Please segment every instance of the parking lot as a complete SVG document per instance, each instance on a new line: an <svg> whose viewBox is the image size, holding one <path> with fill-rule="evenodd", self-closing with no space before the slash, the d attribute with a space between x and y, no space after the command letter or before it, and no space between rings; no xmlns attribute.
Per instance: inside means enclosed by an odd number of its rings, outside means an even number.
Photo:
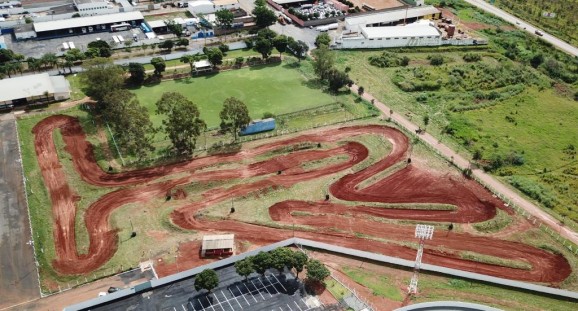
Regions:
<svg viewBox="0 0 578 311"><path fill-rule="evenodd" d="M149 39L153 41L144 40L145 36L143 32L140 28L135 28L131 30L112 32L106 32L90 33L76 36L72 36L52 39L40 40L34 40L16 41L11 35L5 35L7 47L17 53L30 57L40 58L47 53L54 53L57 55L61 55L65 52L63 49L63 43L73 42L75 47L82 51L86 51L88 43L95 41L99 38L109 43L113 42L113 35L116 36L121 35L126 40L133 39L133 33L137 34L139 42L144 41L148 44L158 42L158 39ZM138 44L133 44L134 46Z"/></svg>
<svg viewBox="0 0 578 311"><path fill-rule="evenodd" d="M220 281L219 285L209 293L205 290L198 292L194 290L194 279L188 279L146 292L135 295L113 303L92 308L92 310L152 310L175 311L222 311L245 310L251 311L264 310L295 311L305 311L320 310L322 305L316 297L306 295L301 284L290 271L285 271L280 274L275 270L268 271L264 277L256 274L251 275L247 280L236 274L234 266L229 266L216 271Z"/></svg>

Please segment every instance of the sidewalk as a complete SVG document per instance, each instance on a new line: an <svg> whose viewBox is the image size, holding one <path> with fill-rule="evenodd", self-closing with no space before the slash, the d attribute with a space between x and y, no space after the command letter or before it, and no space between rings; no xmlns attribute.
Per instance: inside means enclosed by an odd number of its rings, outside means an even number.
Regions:
<svg viewBox="0 0 578 311"><path fill-rule="evenodd" d="M566 227L561 226L560 222L535 205L512 190L490 175L479 169L473 169L473 175L490 187L523 209L534 217L540 220L554 231L558 232L563 237L578 245L578 234L570 229ZM433 148L438 150L443 156L449 159L453 159L453 162L458 168L463 169L470 167L470 162L428 133L424 132L418 136L421 140ZM391 116L392 120L408 131L414 133L419 129L419 127L401 115L394 112ZM373 100L374 105L388 117L391 109L368 93L364 92L362 97L370 102ZM357 93L358 86L354 84L351 88L351 91Z"/></svg>

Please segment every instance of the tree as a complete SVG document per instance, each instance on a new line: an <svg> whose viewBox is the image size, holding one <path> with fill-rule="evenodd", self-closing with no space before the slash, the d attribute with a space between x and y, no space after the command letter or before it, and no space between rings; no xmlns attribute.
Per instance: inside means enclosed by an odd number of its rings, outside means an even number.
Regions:
<svg viewBox="0 0 578 311"><path fill-rule="evenodd" d="M145 79L146 75L145 69L143 65L140 63L129 63L128 68L128 70L131 76L130 79L132 83L139 85L143 83Z"/></svg>
<svg viewBox="0 0 578 311"><path fill-rule="evenodd" d="M324 264L317 260L311 259L307 264L307 278L309 281L316 282L320 282L322 281L330 275L330 271L326 268Z"/></svg>
<svg viewBox="0 0 578 311"><path fill-rule="evenodd" d="M41 60L44 64L48 65L52 68L57 64L58 58L54 53L47 53L42 56Z"/></svg>
<svg viewBox="0 0 578 311"><path fill-rule="evenodd" d="M179 37L181 37L183 33L183 29L182 25L177 23L173 20L166 20L164 21L166 25L168 30L176 36Z"/></svg>
<svg viewBox="0 0 578 311"><path fill-rule="evenodd" d="M232 26L234 18L234 14L230 11L226 9L222 9L215 12L216 22L217 26L228 31Z"/></svg>
<svg viewBox="0 0 578 311"><path fill-rule="evenodd" d="M423 118L424 125L427 127L429 124L430 119L428 115L425 115Z"/></svg>
<svg viewBox="0 0 578 311"><path fill-rule="evenodd" d="M166 69L166 65L164 59L160 57L155 57L151 59L151 64L153 65L154 69L154 73L155 75L160 77L165 70Z"/></svg>
<svg viewBox="0 0 578 311"><path fill-rule="evenodd" d="M186 38L179 38L175 43L175 45L180 47L184 47L189 45L189 40Z"/></svg>
<svg viewBox="0 0 578 311"><path fill-rule="evenodd" d="M201 289L205 289L209 291L210 293L219 283L219 279L217 274L214 270L210 269L205 269L207 270L204 270L195 277L195 281L194 284L195 290L200 291Z"/></svg>
<svg viewBox="0 0 578 311"><path fill-rule="evenodd" d="M166 49L169 53L171 50L174 46L174 42L171 40L165 40L158 44L158 48L162 49Z"/></svg>
<svg viewBox="0 0 578 311"><path fill-rule="evenodd" d="M253 257L248 257L244 259L239 261L238 261L234 264L236 271L236 273L245 278L245 282L246 281L248 280L248 276L255 271L252 260Z"/></svg>
<svg viewBox="0 0 578 311"><path fill-rule="evenodd" d="M144 158L149 152L154 150L152 143L156 131L151 121L148 110L140 104L138 100L130 91L123 89L119 89L111 92L105 96L104 101L107 107L103 114L111 124L113 130L116 134L116 140L120 147L129 153L136 156L140 159Z"/></svg>
<svg viewBox="0 0 578 311"><path fill-rule="evenodd" d="M293 252L288 248L284 247L280 247L271 251L272 263L272 267L278 270L281 275L287 266L290 270L293 266L293 257L294 259Z"/></svg>
<svg viewBox="0 0 578 311"><path fill-rule="evenodd" d="M302 252L298 251L297 252L293 252L293 266L295 269L297 273L297 277L298 279L298 274L304 270L304 268L308 261L308 258L306 254Z"/></svg>
<svg viewBox="0 0 578 311"><path fill-rule="evenodd" d="M287 50L288 40L287 36L283 35L279 35L273 39L273 45L279 52L281 58L281 54Z"/></svg>
<svg viewBox="0 0 578 311"><path fill-rule="evenodd" d="M260 53L264 59L267 59L271 54L273 47L271 41L266 39L267 38L260 38L255 42L254 49L254 50Z"/></svg>
<svg viewBox="0 0 578 311"><path fill-rule="evenodd" d="M0 49L0 64L2 64L8 62L13 61L15 57L15 53L12 50L8 49Z"/></svg>
<svg viewBox="0 0 578 311"><path fill-rule="evenodd" d="M97 110L102 111L105 107L103 100L106 95L114 90L119 89L123 86L124 78L124 72L123 68L115 64L109 59L99 57L85 61L83 64L84 71L80 74L81 83L85 86L85 93L98 103L97 106Z"/></svg>
<svg viewBox="0 0 578 311"><path fill-rule="evenodd" d="M262 7L266 6L266 1L264 0L255 0L254 3L255 7Z"/></svg>
<svg viewBox="0 0 578 311"><path fill-rule="evenodd" d="M85 57L84 53L78 49L73 49L67 50L64 56L65 61L63 65L69 68L70 73L72 73L72 65L76 62L84 59Z"/></svg>
<svg viewBox="0 0 578 311"><path fill-rule="evenodd" d="M234 97L229 97L224 102L224 106L220 114L221 122L220 126L222 130L228 132L232 133L234 137L234 141L238 140L237 139L238 131L243 127L247 125L251 121L248 110L246 106L243 102L239 100Z"/></svg>
<svg viewBox="0 0 578 311"><path fill-rule="evenodd" d="M272 42L273 40L277 35L277 33L270 29L266 28L258 31L257 36L257 38L263 38L267 40Z"/></svg>
<svg viewBox="0 0 578 311"><path fill-rule="evenodd" d="M539 54L535 54L530 60L530 63L533 68L537 68L539 66L544 62L544 58L542 54L541 53L537 53Z"/></svg>
<svg viewBox="0 0 578 311"><path fill-rule="evenodd" d="M254 10L252 12L255 17L255 22L258 28L264 28L274 24L277 20L277 18L274 12L270 10L265 6L256 6Z"/></svg>
<svg viewBox="0 0 578 311"><path fill-rule="evenodd" d="M322 46L315 50L314 53L315 59L313 63L314 70L321 80L326 80L330 71L333 67L335 62L335 57L332 51L329 50L327 46Z"/></svg>
<svg viewBox="0 0 578 311"><path fill-rule="evenodd" d="M180 58L180 62L184 63L188 63L190 66L191 71L193 71L194 62L199 61L201 57L201 56L197 54L196 55L186 54L188 55L184 55Z"/></svg>
<svg viewBox="0 0 578 311"><path fill-rule="evenodd" d="M214 65L218 65L222 64L223 54L221 50L217 48L206 48L205 51L205 53L209 61Z"/></svg>
<svg viewBox="0 0 578 311"><path fill-rule="evenodd" d="M98 40L88 43L87 48L90 49L94 49L98 50L98 56L101 57L110 57L112 54L112 49L111 47L106 41L102 40Z"/></svg>
<svg viewBox="0 0 578 311"><path fill-rule="evenodd" d="M304 42L300 40L296 41L292 40L290 40L288 47L297 58L298 58L299 62L306 57L307 53L309 49L308 45Z"/></svg>
<svg viewBox="0 0 578 311"><path fill-rule="evenodd" d="M358 95L361 96L364 94L364 88L363 86L359 86L358 91Z"/></svg>
<svg viewBox="0 0 578 311"><path fill-rule="evenodd" d="M330 91L336 93L351 80L347 74L334 68L331 68L327 74L327 78L329 83L329 87Z"/></svg>
<svg viewBox="0 0 578 311"><path fill-rule="evenodd" d="M252 261L256 272L264 276L265 273L267 269L271 268L273 263L273 258L272 258L270 253L266 252L260 252L255 256L254 256Z"/></svg>
<svg viewBox="0 0 578 311"><path fill-rule="evenodd" d="M321 45L328 46L329 46L331 42L331 38L327 32L322 32L324 33L321 33L316 37L315 44L318 47L323 46Z"/></svg>
<svg viewBox="0 0 578 311"><path fill-rule="evenodd" d="M174 92L168 92L163 94L160 100L156 102L157 114L164 114L166 117L163 123L164 130L167 134L175 150L178 154L187 155L192 154L195 148L197 139L203 132L206 128L206 123L200 117L200 113L196 105L181 94Z"/></svg>

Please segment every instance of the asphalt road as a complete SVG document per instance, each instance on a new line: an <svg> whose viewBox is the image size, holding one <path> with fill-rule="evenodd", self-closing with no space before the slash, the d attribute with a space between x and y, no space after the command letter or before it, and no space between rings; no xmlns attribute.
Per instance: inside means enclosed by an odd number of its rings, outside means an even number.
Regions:
<svg viewBox="0 0 578 311"><path fill-rule="evenodd" d="M9 115L0 115L0 309L34 299L39 297L38 275L32 246L27 243L31 240L27 208L22 178L21 161L16 133L16 126L13 116Z"/></svg>
<svg viewBox="0 0 578 311"><path fill-rule="evenodd" d="M483 0L465 0L466 2L479 8L485 11L493 14L513 24L522 29L524 29L528 32L535 35L535 30L540 30L543 34L542 39L552 44L562 50L574 56L578 57L578 48L571 45L566 42L561 40L526 22L488 3Z"/></svg>

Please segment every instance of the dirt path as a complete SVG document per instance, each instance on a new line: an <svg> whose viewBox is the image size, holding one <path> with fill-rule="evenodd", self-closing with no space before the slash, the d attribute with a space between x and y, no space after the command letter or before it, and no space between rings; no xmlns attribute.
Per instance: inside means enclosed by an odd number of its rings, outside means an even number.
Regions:
<svg viewBox="0 0 578 311"><path fill-rule="evenodd" d="M490 175L479 169L473 169L473 175L514 203L555 231L560 232L560 235L578 245L578 233L566 227L561 227L559 221L554 218L538 207ZM461 169L469 168L470 162L434 137L427 132L418 136L421 140L437 150L447 158L452 158L455 165ZM394 112L391 116L395 122L410 132L415 132L419 127L401 115ZM370 94L366 92L362 95L365 100L373 101L375 106L386 115L390 116L390 108L375 98ZM357 94L358 85L353 85L351 90Z"/></svg>
<svg viewBox="0 0 578 311"><path fill-rule="evenodd" d="M228 188L214 188L202 193L203 200L187 204L176 209L171 215L173 223L183 228L209 232L221 227L236 234L238 239L250 241L257 244L274 242L294 236L410 259L415 258L415 249L399 244L413 235L413 227L378 222L370 217L457 222L475 222L493 218L497 208L513 213L478 184L460 177L436 174L412 165L405 168L363 189L357 189L357 185L379 172L407 158L408 138L398 130L380 125L354 126L318 130L260 145L234 154L210 156L170 165L113 174L108 174L99 169L95 162L92 147L87 141L78 120L72 117L58 115L46 118L34 127L36 152L44 180L51 196L57 257L53 262L53 267L62 274L88 273L106 263L116 251L118 244L116 229L111 227L109 219L114 210L130 203L147 202L154 198L163 198L170 189L196 181L223 180L242 177L262 177L255 182L241 184ZM343 200L357 202L407 203L439 203L456 205L456 210L451 211L403 209L382 209L363 206L346 206L330 202L300 201L279 202L269 209L272 220L287 225L293 223L314 227L316 231L296 232L230 220L214 221L196 218L199 211L214 204L267 189L287 188L298 183L347 170L369 157L369 149L352 139L365 134L380 135L392 143L392 151L388 154L377 155L376 163L355 173L347 174L330 185L330 194ZM563 281L572 271L564 257L525 244L488 237L479 237L464 233L439 234L424 252L424 262L513 279L556 284ZM90 246L87 254L78 254L74 236L75 202L78 198L67 183L56 153L52 135L55 129L60 129L65 145L65 151L71 154L74 166L84 181L97 186L130 186L108 193L89 206L85 214L85 225L89 234ZM530 263L532 269L522 270L464 260L458 255L462 251L475 249L476 253ZM256 162L255 157L288 146L308 142L341 142L331 149L308 149ZM338 155L347 155L347 160L308 170L302 167L303 163L329 158ZM204 171L199 169L222 163L245 163L238 168ZM293 217L291 211L308 211L312 216ZM180 173L178 178L154 182L175 173ZM376 238L382 241L359 238L358 233Z"/></svg>

